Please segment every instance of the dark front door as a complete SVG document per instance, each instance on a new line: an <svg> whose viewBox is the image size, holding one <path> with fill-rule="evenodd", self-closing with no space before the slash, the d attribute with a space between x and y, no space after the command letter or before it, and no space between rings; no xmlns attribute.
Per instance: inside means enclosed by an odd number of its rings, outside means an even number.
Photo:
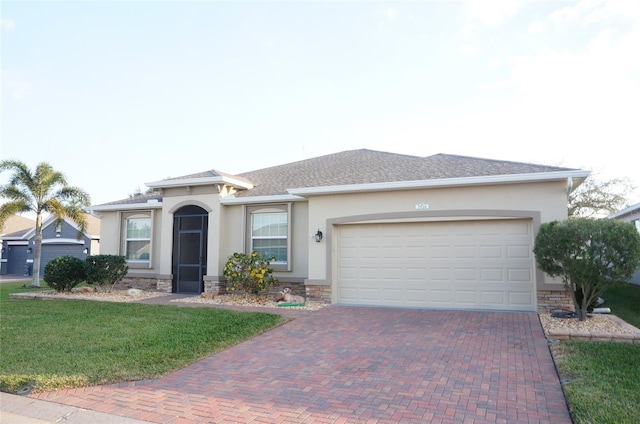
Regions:
<svg viewBox="0 0 640 424"><path fill-rule="evenodd" d="M208 215L204 209L196 206L188 206L181 209L174 214L173 272L173 292L180 293L201 293L203 289L203 278L206 273L206 258Z"/></svg>

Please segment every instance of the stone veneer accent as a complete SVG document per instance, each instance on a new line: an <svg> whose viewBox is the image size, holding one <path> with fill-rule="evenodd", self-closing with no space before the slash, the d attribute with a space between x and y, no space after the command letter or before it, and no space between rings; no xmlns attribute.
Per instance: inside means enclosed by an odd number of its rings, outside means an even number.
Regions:
<svg viewBox="0 0 640 424"><path fill-rule="evenodd" d="M152 278L132 277L126 276L119 282L114 286L115 289L124 290L132 288L141 290L146 291L157 291L157 286L158 278Z"/></svg>
<svg viewBox="0 0 640 424"><path fill-rule="evenodd" d="M569 292L565 290L560 291L538 290L537 294L538 306L538 313L549 313L562 310L565 311L574 311L574 306Z"/></svg>
<svg viewBox="0 0 640 424"><path fill-rule="evenodd" d="M331 303L331 286L327 285L311 285L307 284L305 288L306 288L306 296L308 299L329 304Z"/></svg>
<svg viewBox="0 0 640 424"><path fill-rule="evenodd" d="M169 279L160 279L156 277L141 277L125 276L121 281L114 286L115 289L122 290L126 290L132 288L147 291L154 291L170 293L172 292L172 281Z"/></svg>

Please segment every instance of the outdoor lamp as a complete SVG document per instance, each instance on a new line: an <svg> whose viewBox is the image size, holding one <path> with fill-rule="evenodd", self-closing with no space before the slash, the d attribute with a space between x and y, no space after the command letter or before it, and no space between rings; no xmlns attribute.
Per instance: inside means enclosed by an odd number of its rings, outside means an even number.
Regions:
<svg viewBox="0 0 640 424"><path fill-rule="evenodd" d="M27 248L27 253L32 253L33 249L30 247Z"/></svg>
<svg viewBox="0 0 640 424"><path fill-rule="evenodd" d="M318 229L317 233L314 235L315 239L315 241L319 243L322 239L323 237L323 233Z"/></svg>

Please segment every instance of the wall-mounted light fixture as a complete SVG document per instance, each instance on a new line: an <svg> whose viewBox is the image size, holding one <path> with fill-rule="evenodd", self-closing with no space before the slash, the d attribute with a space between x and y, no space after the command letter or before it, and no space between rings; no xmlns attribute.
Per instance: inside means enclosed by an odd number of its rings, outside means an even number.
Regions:
<svg viewBox="0 0 640 424"><path fill-rule="evenodd" d="M27 253L32 253L33 249L30 247L27 248Z"/></svg>
<svg viewBox="0 0 640 424"><path fill-rule="evenodd" d="M1 250L1 253L5 253L6 251L5 247L4 249L3 247Z"/></svg>
<svg viewBox="0 0 640 424"><path fill-rule="evenodd" d="M88 254L88 250L89 252L88 248L85 247L83 250L84 255L85 254Z"/></svg>
<svg viewBox="0 0 640 424"><path fill-rule="evenodd" d="M315 241L319 243L322 239L323 237L323 233L318 229L314 236L315 237Z"/></svg>

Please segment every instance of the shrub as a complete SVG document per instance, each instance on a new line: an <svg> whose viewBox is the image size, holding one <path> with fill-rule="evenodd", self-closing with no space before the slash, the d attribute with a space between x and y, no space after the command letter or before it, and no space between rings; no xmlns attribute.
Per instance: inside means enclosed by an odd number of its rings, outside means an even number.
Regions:
<svg viewBox="0 0 640 424"><path fill-rule="evenodd" d="M632 224L609 219L572 218L564 221L555 221L542 224L536 237L534 251L539 268L552 277L560 277L565 287L571 294L576 311L580 320L585 320L589 308L601 294L614 285L628 282L640 262L640 235Z"/></svg>
<svg viewBox="0 0 640 424"><path fill-rule="evenodd" d="M270 267L270 260L274 260L275 258L268 260L263 257L254 251L249 255L241 253L235 253L229 257L225 265L223 274L227 282L227 291L241 290L247 293L257 294L264 291L278 281L271 276L273 271Z"/></svg>
<svg viewBox="0 0 640 424"><path fill-rule="evenodd" d="M104 292L108 292L128 273L128 267L124 256L112 255L95 255L85 258L86 267L87 281L90 284L97 284Z"/></svg>
<svg viewBox="0 0 640 424"><path fill-rule="evenodd" d="M47 263L44 269L44 280L48 286L59 292L69 291L86 279L86 274L84 262L80 259L70 256L60 256Z"/></svg>

